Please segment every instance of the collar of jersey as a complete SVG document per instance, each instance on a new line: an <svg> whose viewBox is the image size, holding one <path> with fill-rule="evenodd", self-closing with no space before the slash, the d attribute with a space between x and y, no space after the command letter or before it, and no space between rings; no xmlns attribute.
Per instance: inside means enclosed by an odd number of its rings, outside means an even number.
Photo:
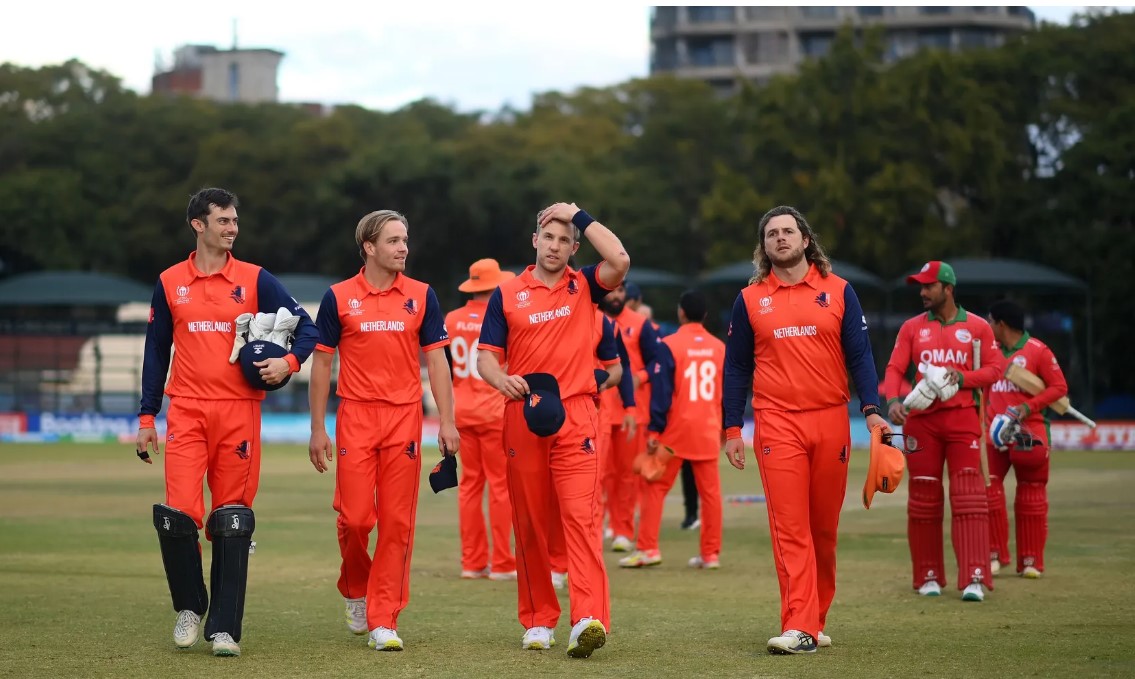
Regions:
<svg viewBox="0 0 1135 679"><path fill-rule="evenodd" d="M380 290L369 283L364 274L365 270L365 266L360 268L359 272L355 278L356 285L360 293L360 297L373 294L378 295L387 294L396 290L401 294L403 291L402 287L405 276L401 272L397 273L393 283L389 289L385 290Z"/></svg>
<svg viewBox="0 0 1135 679"><path fill-rule="evenodd" d="M1026 331L1024 331L1019 341L1013 346L1007 348L1003 347L1003 354L1007 357L1023 348L1030 338L1030 334Z"/></svg>
<svg viewBox="0 0 1135 679"><path fill-rule="evenodd" d="M818 288L817 280L820 276L817 268L814 263L810 263L808 271L798 284L790 285L782 281L778 278L773 270L770 270L767 280L770 288L770 293L781 287L789 288L802 283L807 285L815 289Z"/></svg>
<svg viewBox="0 0 1135 679"><path fill-rule="evenodd" d="M535 278L532 273L537 265L532 265L528 265L522 274L518 277L526 288L531 288L535 289L542 288L552 291L566 285L569 280L575 276L576 271L569 266L565 266L565 273L555 285L550 287L541 281Z"/></svg>
<svg viewBox="0 0 1135 679"><path fill-rule="evenodd" d="M699 332L705 334L706 331L702 323L696 322L689 322L679 326L676 332L687 334L697 333Z"/></svg>
<svg viewBox="0 0 1135 679"><path fill-rule="evenodd" d="M188 261L188 266L193 278L206 278L212 275L220 275L230 282L235 282L234 270L235 268L235 259L231 253L226 253L226 263L217 274L206 274L200 271L195 263L197 253L195 249L189 256Z"/></svg>
<svg viewBox="0 0 1135 679"><path fill-rule="evenodd" d="M958 313L953 321L948 322L943 322L931 311L927 311L928 320L941 322L944 326L966 321L968 316L966 310L960 305L958 305Z"/></svg>

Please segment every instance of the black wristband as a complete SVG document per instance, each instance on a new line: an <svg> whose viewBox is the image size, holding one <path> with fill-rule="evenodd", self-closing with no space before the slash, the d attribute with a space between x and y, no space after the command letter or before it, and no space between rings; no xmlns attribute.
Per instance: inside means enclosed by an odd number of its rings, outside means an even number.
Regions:
<svg viewBox="0 0 1135 679"><path fill-rule="evenodd" d="M578 228L582 234L587 227L596 220L583 210L581 208L572 218L572 224Z"/></svg>
<svg viewBox="0 0 1135 679"><path fill-rule="evenodd" d="M862 414L866 417L872 415L877 415L882 416L882 411L878 406L872 405L868 405L862 409Z"/></svg>

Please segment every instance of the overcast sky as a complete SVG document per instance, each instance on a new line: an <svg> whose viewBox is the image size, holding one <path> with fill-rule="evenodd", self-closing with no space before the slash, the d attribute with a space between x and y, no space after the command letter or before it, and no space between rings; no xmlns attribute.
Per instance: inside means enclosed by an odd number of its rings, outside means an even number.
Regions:
<svg viewBox="0 0 1135 679"><path fill-rule="evenodd" d="M109 0L99 3L75 3L64 11L58 3L17 0L4 8L4 24L0 29L0 61L35 67L75 58L119 76L129 88L148 93L157 55L169 60L173 49L186 43L231 47L235 20L239 47L270 47L286 52L279 74L281 100L294 102L355 103L378 109L392 109L426 96L469 110L495 110L506 104L527 109L533 93L551 90L568 91L582 85L605 86L648 74L650 6L612 1L483 3L318 1L300 4L304 11L280 8L286 3L261 0L202 0L180 3ZM1064 23L1081 7L1033 7L1039 18Z"/></svg>

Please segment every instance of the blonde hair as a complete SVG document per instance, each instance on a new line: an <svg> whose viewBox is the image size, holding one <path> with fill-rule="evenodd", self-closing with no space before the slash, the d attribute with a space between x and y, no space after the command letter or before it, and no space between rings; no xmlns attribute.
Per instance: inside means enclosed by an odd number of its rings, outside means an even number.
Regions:
<svg viewBox="0 0 1135 679"><path fill-rule="evenodd" d="M793 207L787 206L778 206L766 212L759 222L758 239L753 255L754 275L749 279L750 284L762 282L767 279L771 271L772 266L764 248L764 236L768 222L775 217L785 215L790 215L794 218L802 236L808 239L809 243L805 250L805 259L816 266L822 277L827 277L831 272L831 264L813 230L801 213Z"/></svg>
<svg viewBox="0 0 1135 679"><path fill-rule="evenodd" d="M560 222L572 228L571 229L572 236L575 242L579 242L581 239L581 233L578 227L569 222ZM541 232L541 219L547 208L538 211L536 218L536 233Z"/></svg>
<svg viewBox="0 0 1135 679"><path fill-rule="evenodd" d="M376 241L379 237L385 225L392 221L400 221L408 228L408 220L400 213L393 210L378 210L365 215L358 223L356 230L356 242L359 249L360 258L365 262L366 254L363 247L365 243Z"/></svg>

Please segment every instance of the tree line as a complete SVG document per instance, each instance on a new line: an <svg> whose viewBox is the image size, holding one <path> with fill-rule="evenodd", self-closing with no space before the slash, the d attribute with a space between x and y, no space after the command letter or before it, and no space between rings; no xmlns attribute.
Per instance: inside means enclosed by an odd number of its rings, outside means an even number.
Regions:
<svg viewBox="0 0 1135 679"><path fill-rule="evenodd" d="M576 201L617 231L632 252L634 264L689 275L751 257L759 215L776 204L795 204L809 217L830 255L890 279L928 259L966 256L1024 258L1084 279L1091 286L1097 321L1094 348L1098 392L1135 391L1135 374L1118 369L1133 303L1126 271L1135 249L1135 14L1079 16L1070 26L1045 25L999 48L956 53L931 50L885 66L880 33L841 31L826 58L805 63L798 73L721 100L700 82L661 77L536 96L530 109L463 112L427 99L387 113L342 105L323 117L289 105L224 105L193 99L140 95L123 87L119 78L76 61L39 68L0 64L0 257L8 274L41 269L92 269L148 281L194 247L182 210L190 193L207 184L229 187L242 197L240 253L276 272L307 272L346 277L360 265L352 235L357 220L370 209L394 208L409 216L411 234L410 271L435 285L447 306L458 302L456 287L473 259L492 255L507 266L531 262L530 232L538 209L556 200Z"/></svg>

